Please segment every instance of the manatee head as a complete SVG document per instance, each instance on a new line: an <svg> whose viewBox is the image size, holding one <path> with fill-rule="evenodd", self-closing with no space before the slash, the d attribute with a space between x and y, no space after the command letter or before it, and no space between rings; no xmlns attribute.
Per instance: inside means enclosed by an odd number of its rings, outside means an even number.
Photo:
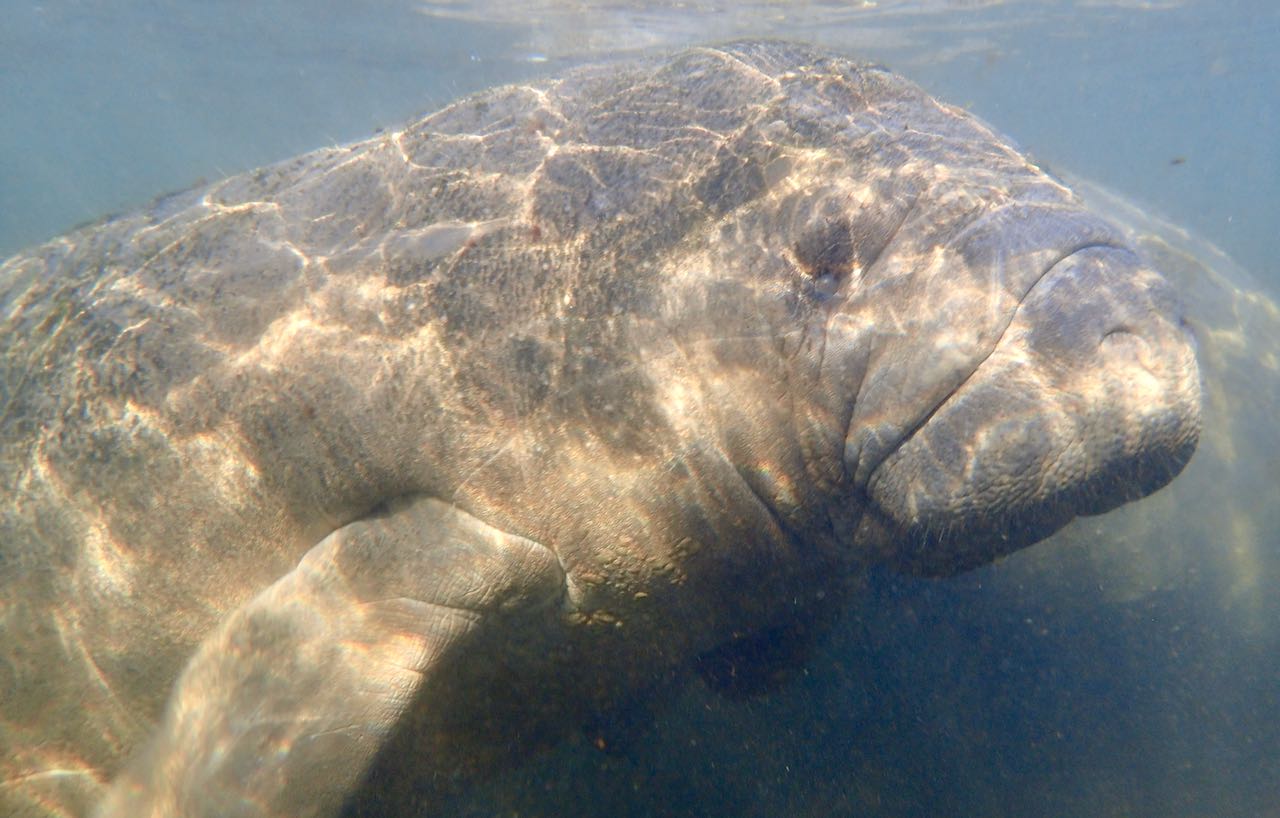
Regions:
<svg viewBox="0 0 1280 818"><path fill-rule="evenodd" d="M1194 344L1172 287L1104 226L1070 210L1017 206L981 218L957 238L937 274L972 293L955 295L970 308L957 314L943 304L921 308L920 319L935 324L919 334L922 343L909 350L897 349L860 386L863 407L908 402L911 409L890 424L856 411L846 442L845 462L868 500L868 510L889 533L891 563L913 572L946 574L977 565L1046 537L1076 516L1100 513L1164 487L1183 467L1195 448L1199 427L1199 383ZM982 309L982 302L1002 301L998 320ZM991 293L999 280L1004 299Z"/></svg>
<svg viewBox="0 0 1280 818"><path fill-rule="evenodd" d="M728 158L703 176L714 200L733 204L683 267L706 278L700 301L711 308L718 378L727 381L712 394L729 429L724 446L746 480L785 523L832 529L867 557L915 574L947 575L980 565L1048 536L1077 516L1100 513L1161 488L1187 464L1198 439L1200 387L1194 344L1173 288L1127 244L1121 232L1088 211L1066 187L1034 165L974 117L941 104L888 73L864 67L826 74L742 135ZM794 497L826 495L825 511L805 516Z"/></svg>
<svg viewBox="0 0 1280 818"><path fill-rule="evenodd" d="M944 228L929 197L933 192L904 201L898 220L876 214L862 227L856 197L837 195L846 214L832 218L832 199L823 201L820 216L796 227L788 262L793 281L776 289L794 326L780 347L807 387L789 399L804 452L817 459L828 455L841 469L833 501L854 509L856 537L901 570L930 574L953 574L1038 541L1079 515L1097 514L1154 491L1169 482L1189 460L1198 438L1200 390L1194 343L1173 287L1127 246L1117 232L1067 199L1057 203L1005 201L972 204L977 211ZM884 246L859 257L859 246Z"/></svg>

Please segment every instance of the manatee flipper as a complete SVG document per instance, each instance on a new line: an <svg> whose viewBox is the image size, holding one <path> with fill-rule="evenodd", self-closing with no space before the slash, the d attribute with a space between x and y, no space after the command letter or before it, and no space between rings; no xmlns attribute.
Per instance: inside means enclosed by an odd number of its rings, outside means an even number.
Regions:
<svg viewBox="0 0 1280 818"><path fill-rule="evenodd" d="M420 692L462 652L475 648L477 637L521 618L544 630L565 596L565 576L554 553L532 541L498 531L440 500L400 500L385 511L340 528L313 548L292 571L240 608L204 643L178 681L161 728L149 749L115 782L98 815L102 818L181 816L323 816L337 813L410 707L431 707Z"/></svg>

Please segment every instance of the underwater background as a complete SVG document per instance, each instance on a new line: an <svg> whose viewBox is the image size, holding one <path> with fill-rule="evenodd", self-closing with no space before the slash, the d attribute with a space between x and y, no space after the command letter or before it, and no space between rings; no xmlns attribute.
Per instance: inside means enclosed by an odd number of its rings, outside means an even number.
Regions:
<svg viewBox="0 0 1280 818"><path fill-rule="evenodd" d="M162 194L327 145L359 139L482 87L557 71L587 60L750 35L817 42L891 66L946 101L973 109L1054 173L1101 185L1095 195L1136 228L1171 237L1153 252L1194 259L1217 276L1212 294L1185 285L1190 313L1200 316L1209 392L1205 444L1182 479L1148 501L1074 524L1050 543L952 580L926 581L876 573L809 668L767 696L731 702L693 685L674 703L610 726L605 753L587 733L448 808L455 815L1280 816L1280 473L1280 314L1274 306L1280 276L1280 5L1268 0L897 0L829 2L416 2L388 0L230 2L6 0L0 20L0 256Z"/></svg>

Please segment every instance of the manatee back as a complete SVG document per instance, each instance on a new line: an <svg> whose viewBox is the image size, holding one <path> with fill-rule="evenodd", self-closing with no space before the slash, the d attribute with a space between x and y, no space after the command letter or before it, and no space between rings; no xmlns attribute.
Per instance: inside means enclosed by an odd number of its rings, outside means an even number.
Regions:
<svg viewBox="0 0 1280 818"><path fill-rule="evenodd" d="M621 351L608 317L651 310L660 259L701 216L704 170L775 90L773 78L707 54L678 64L584 70L563 81L488 91L372 140L315 153L157 200L137 213L107 218L3 262L0 271L0 492L10 499L0 511L0 633L9 653L0 682L0 746L6 747L5 780L52 768L64 770L58 798L88 798L147 733L187 655L220 617L285 572L321 537L387 497L419 491L445 497L501 444L513 417L527 417L556 395L575 394L566 382L616 369ZM43 784L14 798L40 800Z"/></svg>

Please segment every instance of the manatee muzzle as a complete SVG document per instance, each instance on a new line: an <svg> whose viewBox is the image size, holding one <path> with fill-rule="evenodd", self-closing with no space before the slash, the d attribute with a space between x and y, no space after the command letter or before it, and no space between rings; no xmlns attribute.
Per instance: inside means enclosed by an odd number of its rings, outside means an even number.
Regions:
<svg viewBox="0 0 1280 818"><path fill-rule="evenodd" d="M1100 513L1155 491L1173 479L1193 455L1200 428L1200 383L1194 343L1171 285L1126 248L1098 244L1078 249L1052 265L1026 293L990 354L870 475L865 489L879 523L889 532L889 562L903 572L946 576L980 565L1049 536L1076 516Z"/></svg>

